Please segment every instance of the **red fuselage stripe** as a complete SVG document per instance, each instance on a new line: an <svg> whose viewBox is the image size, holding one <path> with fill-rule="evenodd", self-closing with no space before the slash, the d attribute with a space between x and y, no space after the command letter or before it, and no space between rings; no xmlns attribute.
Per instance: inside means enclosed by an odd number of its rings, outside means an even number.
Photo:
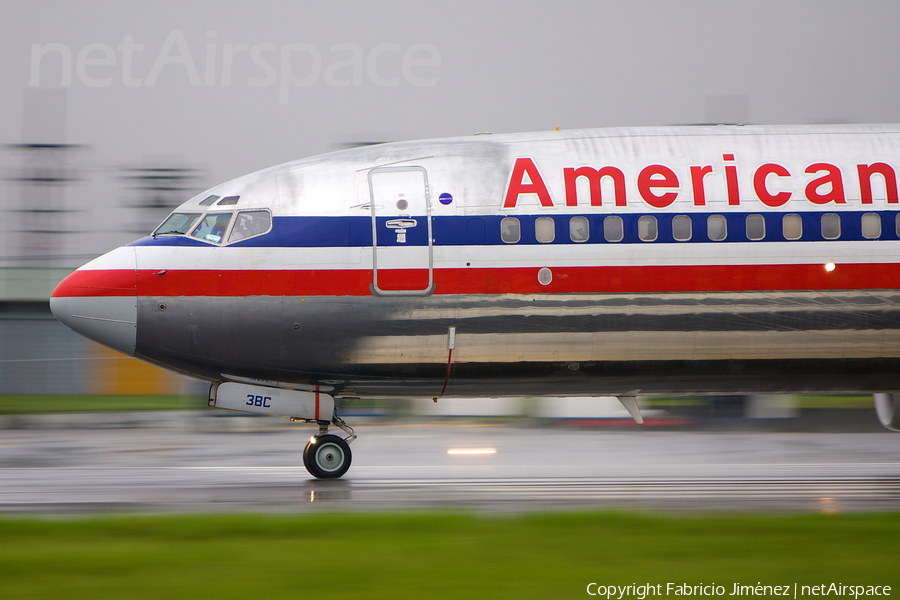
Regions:
<svg viewBox="0 0 900 600"><path fill-rule="evenodd" d="M134 270L77 270L69 275L57 286L52 295L54 297L85 297L108 296L137 296L137 278Z"/></svg>
<svg viewBox="0 0 900 600"><path fill-rule="evenodd" d="M562 267L552 268L552 280L549 285L541 285L537 278L538 268L463 268L434 270L435 294L627 293L772 291L882 289L895 289L900 283L900 264L839 264L829 273L822 264L802 265L755 265ZM372 270L170 270L161 276L155 271L138 271L137 290L125 284L134 280L134 272L125 270L75 271L54 291L55 297L140 296L150 297L201 296L239 297L247 296L371 296ZM427 271L379 271L379 287L384 290L424 288L427 284Z"/></svg>

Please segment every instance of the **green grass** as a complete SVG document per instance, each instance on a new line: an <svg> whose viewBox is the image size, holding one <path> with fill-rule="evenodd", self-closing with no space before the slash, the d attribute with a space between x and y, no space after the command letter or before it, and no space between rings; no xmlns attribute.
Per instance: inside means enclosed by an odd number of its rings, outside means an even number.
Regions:
<svg viewBox="0 0 900 600"><path fill-rule="evenodd" d="M143 411L197 409L206 407L207 399L202 396L172 395L0 395L0 414L35 414L58 413Z"/></svg>
<svg viewBox="0 0 900 600"><path fill-rule="evenodd" d="M216 598L399 598L586 598L586 584L677 583L714 583L725 585L729 594L733 583L777 585L835 583L893 586L893 595L900 589L897 542L900 531L900 514L660 517L635 514L574 512L509 516L442 514L320 514L308 516L172 516L70 520L0 519L0 598L110 598Z"/></svg>

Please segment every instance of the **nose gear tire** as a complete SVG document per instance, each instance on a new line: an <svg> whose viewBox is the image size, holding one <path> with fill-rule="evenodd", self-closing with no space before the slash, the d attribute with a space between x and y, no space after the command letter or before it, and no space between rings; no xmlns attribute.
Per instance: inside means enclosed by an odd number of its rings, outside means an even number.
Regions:
<svg viewBox="0 0 900 600"><path fill-rule="evenodd" d="M339 478L349 469L352 457L349 445L341 437L334 435L326 434L315 437L315 441L309 441L303 452L304 467L315 477L321 479Z"/></svg>

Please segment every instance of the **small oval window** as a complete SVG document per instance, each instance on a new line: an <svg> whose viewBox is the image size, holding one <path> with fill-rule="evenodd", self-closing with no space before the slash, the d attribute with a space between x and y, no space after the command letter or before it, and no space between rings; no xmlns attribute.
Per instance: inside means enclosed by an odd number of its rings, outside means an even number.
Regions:
<svg viewBox="0 0 900 600"><path fill-rule="evenodd" d="M554 241L555 237L555 222L553 218L549 217L540 217L535 220L535 236L537 241L541 243L550 243Z"/></svg>
<svg viewBox="0 0 900 600"><path fill-rule="evenodd" d="M838 239L840 237L841 229L840 216L835 213L827 213L821 216L821 229L823 238L830 240Z"/></svg>
<svg viewBox="0 0 900 600"><path fill-rule="evenodd" d="M623 240L624 236L624 227L622 218L618 216L609 216L604 219L604 237L607 242L619 242Z"/></svg>
<svg viewBox="0 0 900 600"><path fill-rule="evenodd" d="M864 213L861 218L861 228L863 237L867 239L877 239L881 237L882 228L881 221L881 216L877 213Z"/></svg>
<svg viewBox="0 0 900 600"><path fill-rule="evenodd" d="M656 217L649 215L643 215L638 220L638 236L641 241L650 242L656 240L658 235L657 221Z"/></svg>
<svg viewBox="0 0 900 600"><path fill-rule="evenodd" d="M708 236L711 241L722 241L726 239L727 233L727 223L725 217L721 215L712 215L708 217L707 222Z"/></svg>
<svg viewBox="0 0 900 600"><path fill-rule="evenodd" d="M783 234L786 239L791 240L797 240L801 238L802 234L802 220L799 214L788 214L783 216Z"/></svg>
<svg viewBox="0 0 900 600"><path fill-rule="evenodd" d="M765 236L765 220L763 215L756 214L752 214L747 216L745 221L747 238L753 241L763 240Z"/></svg>
<svg viewBox="0 0 900 600"><path fill-rule="evenodd" d="M678 241L687 241L691 239L692 233L692 222L690 217L685 215L678 215L673 218L672 225L673 238Z"/></svg>
<svg viewBox="0 0 900 600"><path fill-rule="evenodd" d="M589 223L587 217L572 217L569 221L569 229L571 241L579 243L588 241L590 233L589 232Z"/></svg>
<svg viewBox="0 0 900 600"><path fill-rule="evenodd" d="M512 217L507 217L502 219L500 224L501 230L501 240L505 243L517 243L521 238L521 228L518 218Z"/></svg>

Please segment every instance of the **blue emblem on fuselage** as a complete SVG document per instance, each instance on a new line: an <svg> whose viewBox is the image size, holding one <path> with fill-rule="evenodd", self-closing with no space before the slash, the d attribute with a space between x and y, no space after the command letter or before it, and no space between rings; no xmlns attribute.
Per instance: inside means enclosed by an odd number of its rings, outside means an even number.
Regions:
<svg viewBox="0 0 900 600"><path fill-rule="evenodd" d="M453 198L451 194L447 193L442 193L439 197L439 199L440 203L444 205L448 205L452 203Z"/></svg>

